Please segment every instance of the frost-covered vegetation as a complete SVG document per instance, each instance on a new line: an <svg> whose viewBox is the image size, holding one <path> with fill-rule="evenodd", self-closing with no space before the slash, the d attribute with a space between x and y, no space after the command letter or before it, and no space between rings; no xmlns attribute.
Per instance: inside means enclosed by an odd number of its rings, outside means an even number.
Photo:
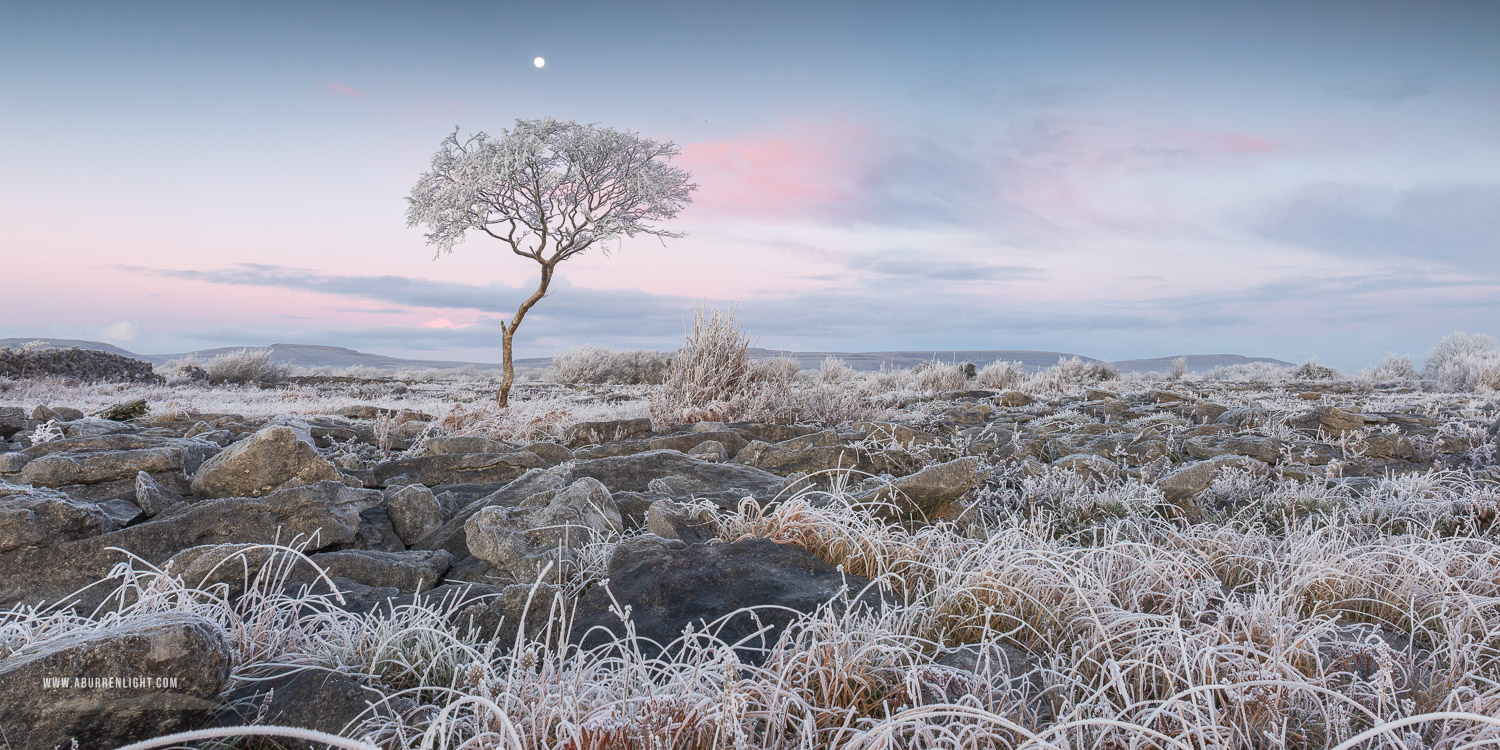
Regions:
<svg viewBox="0 0 1500 750"><path fill-rule="evenodd" d="M702 312L657 384L556 382L565 374L636 356L584 349L572 364L523 379L509 408L495 408L489 375L473 372L449 379L296 375L271 386L83 384L38 380L4 382L0 405L25 407L12 450L48 455L97 427L38 404L92 409L138 397L152 405L137 434L174 430L236 444L273 418L299 414L346 483L380 487L385 508L442 439L486 438L503 457L530 449L552 459L491 493L504 520L559 507L560 490L597 474L615 512L562 522L591 525L585 544L554 537L538 584L475 561L454 561L432 597L413 592L383 608L369 606L372 588L333 574L318 542L247 545L224 564L245 567L246 586L183 579L178 568L140 559L114 573L119 592L91 613L20 607L0 616L0 666L84 633L125 630L180 611L214 624L233 656L226 697L303 672L339 674L364 697L338 725L339 747L649 748L1467 748L1500 745L1500 401L1483 372L1496 355L1493 339L1460 335L1443 340L1420 370L1398 355L1351 377L1311 361L1293 369L1260 364L1141 376L1074 359L1033 374L1006 362L972 370L953 363L859 374L835 358L802 372L785 360L753 361L732 313ZM620 593L655 572L616 574L643 549L731 548L750 539L793 545L844 576L848 589L755 638L727 626L735 610L655 643L629 626L589 640L572 623L621 621L647 606ZM629 491L599 468L636 460L640 472L657 462L684 461L703 477L728 468L781 480L774 492L660 480ZM221 718L217 748L320 738L268 720L269 698ZM494 582L478 599L503 603L510 629L478 628L464 584ZM710 600L737 590L743 569L717 579ZM507 486L566 477L511 498ZM444 510L460 541L471 524ZM923 506L935 488L953 493Z"/></svg>

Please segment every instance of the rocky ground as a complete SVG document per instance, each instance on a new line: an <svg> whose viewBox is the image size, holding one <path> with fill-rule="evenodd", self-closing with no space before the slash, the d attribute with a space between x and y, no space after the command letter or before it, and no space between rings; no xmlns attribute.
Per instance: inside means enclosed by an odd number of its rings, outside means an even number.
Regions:
<svg viewBox="0 0 1500 750"><path fill-rule="evenodd" d="M1497 740L1495 727L1462 716L1500 714L1500 566L1496 403L1481 396L1320 382L1264 384L1138 380L1084 385L1065 393L983 390L907 394L883 406L878 419L831 424L701 422L667 428L640 416L579 422L538 413L532 435L468 429L460 416L404 410L391 398L295 416L205 413L150 402L89 414L60 402L0 407L0 747L111 747L177 731L252 725L313 729L393 747L478 736L486 747L1022 746L1168 746L1329 747L1366 730L1445 710L1458 718L1417 720L1381 736L1423 748ZM576 394L619 414L645 414L638 391L597 389ZM116 678L117 684L53 687L51 679Z"/></svg>

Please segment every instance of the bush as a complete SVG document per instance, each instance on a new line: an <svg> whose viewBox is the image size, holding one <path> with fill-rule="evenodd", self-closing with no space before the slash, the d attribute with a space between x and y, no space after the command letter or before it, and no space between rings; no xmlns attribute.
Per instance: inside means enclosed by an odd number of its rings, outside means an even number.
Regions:
<svg viewBox="0 0 1500 750"><path fill-rule="evenodd" d="M647 350L619 351L588 344L565 351L554 358L546 373L548 378L558 383L652 385L663 383L671 358L667 353Z"/></svg>
<svg viewBox="0 0 1500 750"><path fill-rule="evenodd" d="M651 395L650 406L652 418L663 424L702 421L720 421L732 418L737 402L743 403L752 378L754 364L748 353L750 342L738 326L733 305L727 313L714 309L711 313L701 304L696 311L692 329L687 332L684 346L672 360L661 384Z"/></svg>
<svg viewBox="0 0 1500 750"><path fill-rule="evenodd" d="M1038 373L1030 382L1040 390L1062 392L1104 381L1115 380L1120 377L1119 371L1108 363L1100 361L1085 361L1075 356L1068 358L1060 358L1057 364Z"/></svg>
<svg viewBox="0 0 1500 750"><path fill-rule="evenodd" d="M921 391L937 393L938 392L962 390L969 388L969 375L962 364L946 364L935 361L919 363L913 370L916 388ZM974 365L966 363L971 370Z"/></svg>
<svg viewBox="0 0 1500 750"><path fill-rule="evenodd" d="M1493 337L1486 334L1472 334L1456 332L1441 339L1426 359L1424 374L1435 382L1438 389L1450 391L1500 390L1500 343Z"/></svg>
<svg viewBox="0 0 1500 750"><path fill-rule="evenodd" d="M1237 381L1267 384L1274 384L1283 382L1292 374L1292 368L1270 362L1247 362L1230 365L1221 365L1195 376L1204 380L1217 381Z"/></svg>
<svg viewBox="0 0 1500 750"><path fill-rule="evenodd" d="M270 349L241 349L241 350L218 355L202 365L210 384L227 384L274 383L285 379L289 373L289 367L271 361L272 353Z"/></svg>
<svg viewBox="0 0 1500 750"><path fill-rule="evenodd" d="M816 381L804 382L797 360L785 356L757 361L749 358L749 338L739 329L732 307L726 314L716 309L710 313L700 306L681 352L669 364L666 377L650 396L650 414L661 425L708 421L780 421L832 425L873 418L875 411L854 389L845 387L842 380L855 378L852 369L836 360L825 362Z"/></svg>
<svg viewBox="0 0 1500 750"><path fill-rule="evenodd" d="M1313 356L1299 366L1293 373L1293 378L1304 380L1330 380L1338 378L1339 374L1335 369L1322 364L1317 356Z"/></svg>
<svg viewBox="0 0 1500 750"><path fill-rule="evenodd" d="M1013 388L1025 382L1027 376L1022 367L1020 362L1008 361L995 361L978 370L975 377L975 384L982 388L995 389L1002 389Z"/></svg>
<svg viewBox="0 0 1500 750"><path fill-rule="evenodd" d="M825 385L848 385L854 383L858 378L857 372L843 360L834 356L828 356L821 364L818 375L818 383Z"/></svg>
<svg viewBox="0 0 1500 750"><path fill-rule="evenodd" d="M1171 380L1180 380L1186 375L1188 366L1188 361L1186 357L1177 357L1172 362L1172 369L1168 377Z"/></svg>
<svg viewBox="0 0 1500 750"><path fill-rule="evenodd" d="M1366 368L1361 374L1361 378L1373 382L1388 382L1409 383L1414 381L1417 374L1412 358L1408 355L1389 354L1379 363Z"/></svg>

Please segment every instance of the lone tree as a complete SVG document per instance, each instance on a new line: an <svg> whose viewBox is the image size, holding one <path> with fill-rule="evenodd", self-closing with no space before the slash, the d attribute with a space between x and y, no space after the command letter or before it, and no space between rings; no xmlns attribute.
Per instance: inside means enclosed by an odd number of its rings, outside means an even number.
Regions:
<svg viewBox="0 0 1500 750"><path fill-rule="evenodd" d="M609 242L641 234L662 238L683 236L651 225L655 221L674 218L691 200L691 174L669 163L681 150L673 143L649 140L631 132L551 119L517 120L514 128L495 139L482 132L461 141L456 128L432 158L431 171L422 174L408 199L407 226L427 225L426 242L436 247L438 256L451 251L472 229L506 243L512 252L541 265L539 285L503 327L503 380L496 400L505 408L514 379L512 340L526 313L545 296L558 264L599 244L607 255Z"/></svg>

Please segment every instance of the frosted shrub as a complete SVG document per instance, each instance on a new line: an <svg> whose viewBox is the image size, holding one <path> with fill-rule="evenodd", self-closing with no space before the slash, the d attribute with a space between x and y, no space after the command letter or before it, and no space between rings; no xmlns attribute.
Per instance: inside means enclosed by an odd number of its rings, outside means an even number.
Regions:
<svg viewBox="0 0 1500 750"><path fill-rule="evenodd" d="M63 430L58 424L55 419L49 419L44 423L37 426L30 436L30 444L34 446L44 444L64 437Z"/></svg>
<svg viewBox="0 0 1500 750"><path fill-rule="evenodd" d="M664 424L698 421L722 421L733 416L736 401L743 401L754 370L754 364L748 353L750 340L738 327L733 306L726 313L715 308L711 313L701 304L696 311L692 329L687 332L684 345L667 369L666 377L650 398L652 419Z"/></svg>
<svg viewBox="0 0 1500 750"><path fill-rule="evenodd" d="M1293 377L1297 379L1308 380L1331 380L1339 377L1339 373L1335 369L1322 364L1317 356L1308 359L1295 370Z"/></svg>
<svg viewBox="0 0 1500 750"><path fill-rule="evenodd" d="M671 358L666 353L646 350L620 351L587 344L566 351L556 356L546 374L552 382L586 384L659 384L663 382Z"/></svg>
<svg viewBox="0 0 1500 750"><path fill-rule="evenodd" d="M1440 390L1458 392L1500 390L1500 342L1487 334L1471 334L1456 332L1439 341L1427 358L1424 373Z"/></svg>
<svg viewBox="0 0 1500 750"><path fill-rule="evenodd" d="M830 425L871 418L876 413L856 389L823 382L823 378L853 378L853 372L841 373L839 364L824 366L817 379L805 382L796 360L786 356L757 361L749 358L749 339L739 328L732 308L727 313L699 308L684 346L668 367L666 379L650 395L650 415L662 426L705 421L783 421Z"/></svg>
<svg viewBox="0 0 1500 750"><path fill-rule="evenodd" d="M253 383L274 383L285 379L290 372L286 366L271 361L272 353L270 349L247 349L219 355L203 364L202 369L206 372L208 382L212 384L230 384L241 385Z"/></svg>
<svg viewBox="0 0 1500 750"><path fill-rule="evenodd" d="M1360 375L1361 380L1371 384L1384 383L1411 384L1416 381L1417 372L1410 355L1403 355L1389 354L1379 363L1366 368Z"/></svg>
<svg viewBox="0 0 1500 750"><path fill-rule="evenodd" d="M918 390L931 393L962 390L969 388L969 377L961 364L946 364L934 361L918 364L913 370L915 385Z"/></svg>
<svg viewBox="0 0 1500 750"><path fill-rule="evenodd" d="M1446 336L1437 343L1427 357L1425 363L1425 372L1430 377L1436 377L1445 368L1473 357L1500 354L1500 343L1492 336L1485 334L1471 334L1463 332L1455 332Z"/></svg>
<svg viewBox="0 0 1500 750"><path fill-rule="evenodd" d="M981 388L996 389L1005 389L1017 387L1026 381L1027 376L1019 362L1009 361L996 361L985 366L977 371L974 384Z"/></svg>
<svg viewBox="0 0 1500 750"><path fill-rule="evenodd" d="M1118 379L1120 375L1118 370L1107 363L1095 361L1089 362L1076 356L1069 358L1060 358L1057 364L1042 371L1031 380L1031 384L1039 391L1048 392L1063 392L1105 381Z"/></svg>
<svg viewBox="0 0 1500 750"><path fill-rule="evenodd" d="M846 385L854 383L858 377L854 369L843 360L834 356L829 356L822 362L818 374L818 382L824 385Z"/></svg>
<svg viewBox="0 0 1500 750"><path fill-rule="evenodd" d="M1292 369L1284 366L1269 362L1251 362L1217 366L1199 374L1194 375L1189 378L1208 381L1234 381L1269 385L1282 383L1291 375Z"/></svg>

